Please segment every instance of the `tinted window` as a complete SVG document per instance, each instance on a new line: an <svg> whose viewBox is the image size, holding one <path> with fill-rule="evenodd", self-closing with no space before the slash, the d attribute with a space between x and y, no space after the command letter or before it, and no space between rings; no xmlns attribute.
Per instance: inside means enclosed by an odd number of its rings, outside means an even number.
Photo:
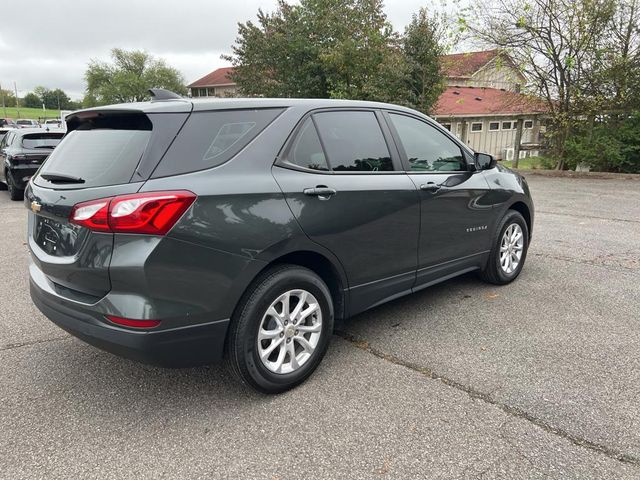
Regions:
<svg viewBox="0 0 640 480"><path fill-rule="evenodd" d="M231 159L252 140L282 112L282 109L257 109L252 110L236 110L195 112L190 116L185 125L154 173L152 177L159 177L186 173L215 167Z"/></svg>
<svg viewBox="0 0 640 480"><path fill-rule="evenodd" d="M329 170L325 156L316 130L312 120L308 118L303 125L286 155L286 162L305 168L317 170Z"/></svg>
<svg viewBox="0 0 640 480"><path fill-rule="evenodd" d="M43 133L41 134L30 134L23 136L22 143L22 147L29 149L46 148L48 149L53 148L59 144L62 138L63 134L61 133Z"/></svg>
<svg viewBox="0 0 640 480"><path fill-rule="evenodd" d="M319 134L326 151L331 169L338 172L345 171L392 171L393 167L390 154L374 112L324 112L313 115L318 127Z"/></svg>
<svg viewBox="0 0 640 480"><path fill-rule="evenodd" d="M81 187L101 186L125 183L129 181L145 150L151 134L150 130L122 130L96 129L94 130L74 130L68 133L64 139L53 152L42 167L40 173L49 173L64 174L79 177L85 180ZM38 178L38 182L47 185L46 181ZM72 186L78 189L78 184Z"/></svg>
<svg viewBox="0 0 640 480"><path fill-rule="evenodd" d="M399 137L408 159L411 170L420 171L457 171L466 170L466 165L460 147L440 131L424 122L404 115L390 114L390 117Z"/></svg>

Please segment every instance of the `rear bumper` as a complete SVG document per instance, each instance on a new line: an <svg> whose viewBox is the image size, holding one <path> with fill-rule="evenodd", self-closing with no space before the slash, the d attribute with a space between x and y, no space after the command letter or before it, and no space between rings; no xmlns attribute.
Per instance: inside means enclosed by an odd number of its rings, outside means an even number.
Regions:
<svg viewBox="0 0 640 480"><path fill-rule="evenodd" d="M24 166L16 166L10 167L10 171L15 185L18 189L23 190L25 189L28 183L30 178L34 175L39 167L39 165L35 166L27 165Z"/></svg>
<svg viewBox="0 0 640 480"><path fill-rule="evenodd" d="M90 312L90 305L75 304L59 296L38 284L38 279L32 275L30 281L30 291L33 302L45 316L61 328L80 339L96 347L123 357L154 365L166 367L185 367L213 363L220 360L223 355L224 345L229 319L160 330L151 330L143 331L118 327L109 323L100 312Z"/></svg>

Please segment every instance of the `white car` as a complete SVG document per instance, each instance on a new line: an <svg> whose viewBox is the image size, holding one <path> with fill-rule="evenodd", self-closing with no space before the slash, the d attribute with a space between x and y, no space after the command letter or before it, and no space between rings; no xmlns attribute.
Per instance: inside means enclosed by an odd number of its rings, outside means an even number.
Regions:
<svg viewBox="0 0 640 480"><path fill-rule="evenodd" d="M31 119L19 119L15 121L19 128L40 128L40 124L35 120Z"/></svg>
<svg viewBox="0 0 640 480"><path fill-rule="evenodd" d="M52 128L56 128L60 126L61 124L61 120L59 119L48 119L44 122L43 126L45 127Z"/></svg>

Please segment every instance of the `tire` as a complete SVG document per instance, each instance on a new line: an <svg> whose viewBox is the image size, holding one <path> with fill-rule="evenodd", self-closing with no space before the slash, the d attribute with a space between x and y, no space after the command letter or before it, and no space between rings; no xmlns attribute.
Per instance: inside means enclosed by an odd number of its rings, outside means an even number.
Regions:
<svg viewBox="0 0 640 480"><path fill-rule="evenodd" d="M327 350L333 330L334 314L333 304L329 289L319 276L307 268L294 265L280 265L261 274L251 285L240 301L232 318L226 342L226 362L231 372L243 383L260 392L271 394L286 391L305 381L319 365ZM306 299L300 308L301 313L295 317L286 314L284 301L289 302L289 314L294 314L301 299ZM301 320L301 315L308 311L314 311ZM258 342L259 329L263 338ZM287 352L280 358L283 349ZM290 354L292 347L294 354Z"/></svg>
<svg viewBox="0 0 640 480"><path fill-rule="evenodd" d="M504 285L509 283L516 279L522 270L527 254L529 243L529 234L526 221L520 213L514 210L508 210L500 222L492 240L492 248L486 266L481 272L481 278L487 282L498 285ZM506 231L511 228L511 232L518 232L518 228L522 236L521 253L516 266L511 270L507 261L507 269L503 266L501 255L501 250ZM514 244L511 251L517 256L515 252L519 249ZM507 250L506 254L509 255L510 250Z"/></svg>
<svg viewBox="0 0 640 480"><path fill-rule="evenodd" d="M24 196L24 190L17 188L14 181L13 177L10 171L7 170L5 173L5 177L8 191L9 193L10 199L14 201L18 201L23 200Z"/></svg>

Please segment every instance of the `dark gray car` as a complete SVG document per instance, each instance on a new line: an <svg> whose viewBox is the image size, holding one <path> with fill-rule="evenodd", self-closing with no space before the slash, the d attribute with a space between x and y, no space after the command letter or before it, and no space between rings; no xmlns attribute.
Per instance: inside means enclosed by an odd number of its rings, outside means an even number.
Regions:
<svg viewBox="0 0 640 480"><path fill-rule="evenodd" d="M153 102L108 106L77 112L67 117L68 134L28 185L25 202L29 210L30 281L33 301L43 313L62 328L93 345L126 357L165 366L186 366L226 359L239 379L263 392L280 392L301 383L319 364L328 346L335 318L341 319L466 272L479 271L484 279L500 285L515 280L523 266L532 231L533 207L526 182L521 176L500 166L488 155L475 154L426 115L395 105L356 101L269 99L185 100L161 91Z"/></svg>

